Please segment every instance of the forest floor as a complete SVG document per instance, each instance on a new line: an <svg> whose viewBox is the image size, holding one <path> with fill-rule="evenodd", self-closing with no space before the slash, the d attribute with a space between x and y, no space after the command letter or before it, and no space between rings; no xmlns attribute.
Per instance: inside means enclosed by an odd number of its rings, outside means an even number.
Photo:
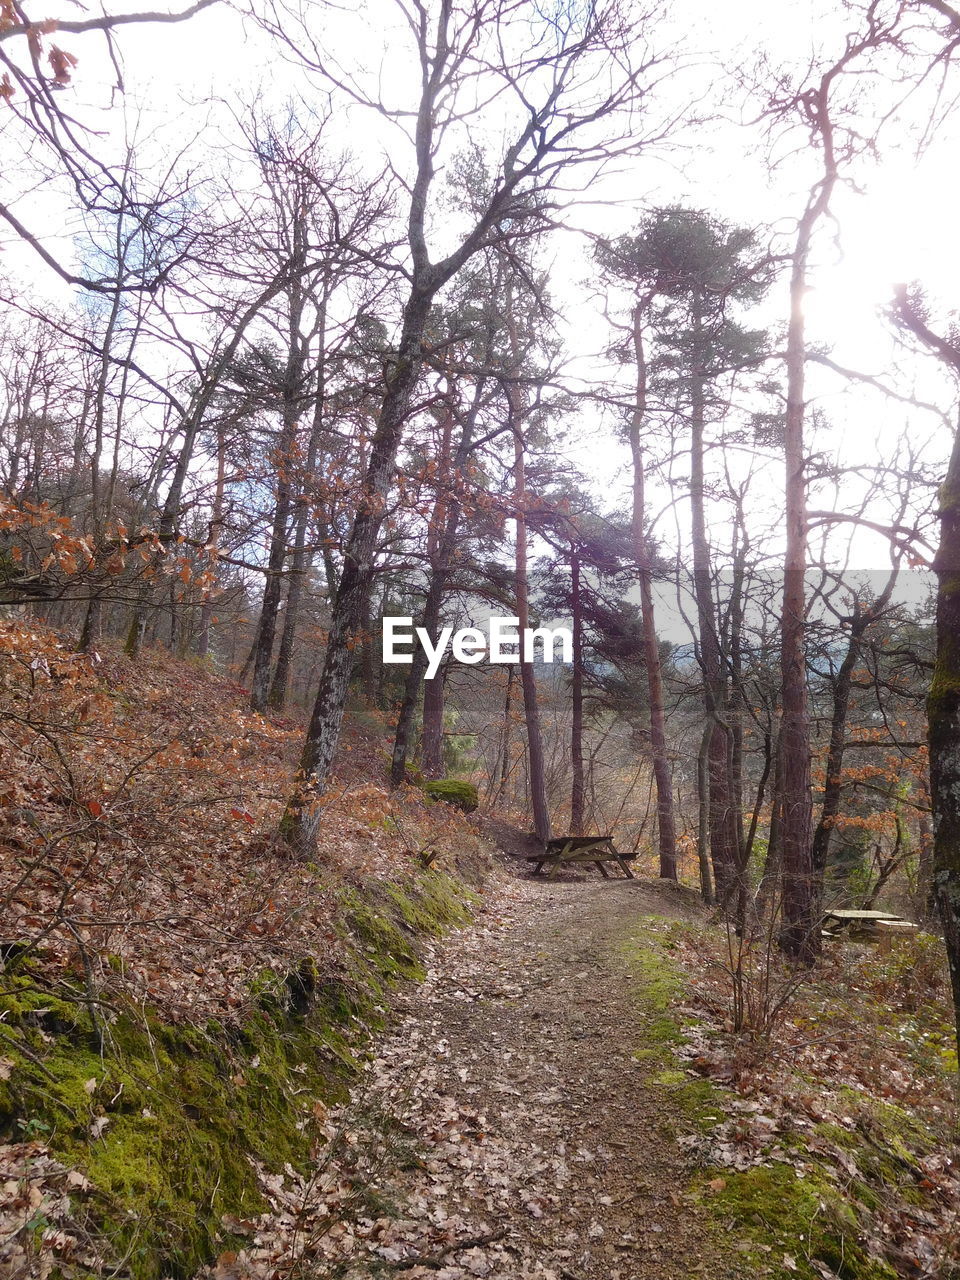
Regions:
<svg viewBox="0 0 960 1280"><path fill-rule="evenodd" d="M142 1236L138 1276L190 1276L210 1258L201 1280L461 1280L671 1280L741 1276L787 1280L953 1280L960 1278L960 1169L956 1051L943 946L934 934L831 942L814 969L797 972L762 931L744 945L690 890L652 879L600 879L592 866L533 881L520 858L534 846L502 815L464 815L411 787L388 789L389 725L369 713L355 714L342 739L342 761L321 813L320 861L295 867L274 839L303 727L294 720L248 713L244 689L198 666L153 653L133 663L113 647L84 658L50 629L11 620L0 625L0 911L6 942L0 998L0 1276L46 1276L89 1241L91 1262L62 1275L118 1274L113 1245ZM134 1038L92 1058L105 1011ZM319 1003L309 1018L291 1003L307 972ZM171 1052L159 1064L153 1044L158 1028ZM167 1107L139 1107L143 1088ZM236 1183L221 1185L228 1156Z"/></svg>
<svg viewBox="0 0 960 1280"><path fill-rule="evenodd" d="M905 964L913 984L924 954L850 947L792 997L775 1033L752 1048L730 1030L719 930L695 892L660 880L600 879L592 868L537 880L510 857L488 882L475 923L433 947L424 982L400 991L391 1030L378 1044L348 1103L327 1116L327 1147L312 1177L275 1178L263 1188L274 1210L239 1227L250 1248L223 1255L204 1280L258 1280L277 1273L350 1280L402 1275L413 1280L671 1280L769 1277L781 1280L885 1280L960 1276L960 1189L953 1152L953 1107L937 1088L939 1041L914 1062L904 1051L907 1012L899 996ZM488 818L485 831L515 856L526 852L521 834ZM911 1025L909 1033L921 1047L926 1033Z"/></svg>
<svg viewBox="0 0 960 1280"><path fill-rule="evenodd" d="M257 1226L257 1245L249 1256L250 1273L256 1273L257 1257L297 1249L325 1258L329 1274L352 1278L394 1274L443 1280L474 1276L513 1280L666 1280L745 1276L744 1259L684 1191L690 1180L690 1156L677 1137L691 1128L689 1115L652 1081L662 1078L662 1060L647 1047L656 1010L645 1003L630 950L644 917L687 919L703 914L692 894L650 881L578 877L547 883L502 874L488 892L478 923L437 947L425 982L403 993L397 1021L336 1124L350 1146L353 1172L364 1174L363 1201L334 1225L322 1214L284 1211ZM243 1275L244 1259L231 1256L216 1269L220 1276ZM327 1211L342 1184L332 1176L320 1194Z"/></svg>

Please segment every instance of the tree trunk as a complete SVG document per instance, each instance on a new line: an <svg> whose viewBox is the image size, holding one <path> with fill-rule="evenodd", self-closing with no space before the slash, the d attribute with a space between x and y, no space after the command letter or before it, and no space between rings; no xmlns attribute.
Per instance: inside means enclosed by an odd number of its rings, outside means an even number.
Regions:
<svg viewBox="0 0 960 1280"><path fill-rule="evenodd" d="M139 655L142 646L147 624L147 613L146 608L141 606L135 609L131 618L124 646L124 651L127 656L135 658Z"/></svg>
<svg viewBox="0 0 960 1280"><path fill-rule="evenodd" d="M917 869L916 900L922 920L927 920L936 914L937 908L933 878L934 848L933 833L931 821L931 801L928 770L927 777L919 780L917 799L918 806L926 805L926 808L918 808L917 819Z"/></svg>
<svg viewBox="0 0 960 1280"><path fill-rule="evenodd" d="M507 675L504 706L504 726L502 750L500 762L499 779L495 797L495 803L499 803L505 796L510 767L511 718L512 712L512 694L515 671L514 665L508 665L507 670Z"/></svg>
<svg viewBox="0 0 960 1280"><path fill-rule="evenodd" d="M288 577L288 587L280 641L272 680L267 698L267 705L274 710L283 710L287 700L297 627L301 608L306 576L309 571L310 558L307 553L306 546L310 509L306 492L302 492L297 503L294 519L294 537ZM308 462L305 485L309 484L311 470Z"/></svg>
<svg viewBox="0 0 960 1280"><path fill-rule="evenodd" d="M697 834L697 849L701 894L705 902L712 904L715 900L711 869L709 812L710 808L710 748L715 726L709 721L704 728L697 760L698 829Z"/></svg>
<svg viewBox="0 0 960 1280"><path fill-rule="evenodd" d="M441 744L435 740L442 735L442 695L440 699L440 725L438 733L436 711L431 715L430 742L427 747L426 703L435 685L442 688L442 677L439 671L430 682L424 680L428 659L423 646L418 643L414 649L413 658L407 677L396 730L391 765L391 786L400 786L406 779L406 763L413 745L415 714L421 686L424 686L424 774L429 777L437 777L442 775ZM431 575L423 611L418 625L423 626L435 646L439 632L440 612L446 577L438 566Z"/></svg>
<svg viewBox="0 0 960 1280"><path fill-rule="evenodd" d="M545 784L545 768L534 662L523 660L522 639L530 625L527 558L527 539L524 441L521 427L511 403L511 413L514 417L515 463L514 501L516 530L515 562L516 582L516 611L521 639L520 672L527 740L530 800L533 813L535 835L544 843L551 838L551 824Z"/></svg>
<svg viewBox="0 0 960 1280"><path fill-rule="evenodd" d="M703 679L705 713L711 726L708 756L708 820L711 854L717 898L723 904L727 903L738 882L738 845L731 773L732 751L731 730L726 718L727 706L726 681L711 577L710 552L706 529L704 478L704 398L702 377L695 373L691 381L691 533L694 593L697 609L700 657Z"/></svg>
<svg viewBox="0 0 960 1280"><path fill-rule="evenodd" d="M354 657L352 645L362 624L365 598L370 589L377 534L381 523L404 425L421 369L421 341L435 288L425 285L413 288L404 310L402 331L397 356L387 375L387 385L363 483L363 496L350 533L333 606L323 671L300 761L300 783L288 803L281 825L281 834L299 854L308 855L314 849L319 818L315 802L324 783L336 749Z"/></svg>
<svg viewBox="0 0 960 1280"><path fill-rule="evenodd" d="M424 777L432 779L441 778L445 771L443 756L445 700L445 681L446 669L442 666L434 679L424 684L421 744L421 766Z"/></svg>
<svg viewBox="0 0 960 1280"><path fill-rule="evenodd" d="M864 637L871 624L887 606L896 584L898 571L895 566L883 590L867 607L855 602L847 651L838 670L833 689L831 725L821 812L812 843L812 860L817 884L822 884L828 857L832 831L839 813L842 793L842 773L849 702L853 673L860 659Z"/></svg>
<svg viewBox="0 0 960 1280"><path fill-rule="evenodd" d="M515 559L515 587L516 613L521 641L519 663L527 742L528 792L534 820L534 830L538 839L545 843L551 838L551 823L546 788L545 765L534 662L525 660L523 639L530 624L529 599L524 421L525 407L518 382L511 380L506 385L509 419L514 441L514 487L513 500L516 530ZM521 353L516 318L512 300L512 291L508 285L506 316L512 360L511 374L515 377L520 373Z"/></svg>
<svg viewBox="0 0 960 1280"><path fill-rule="evenodd" d="M807 556L807 529L804 436L805 331L803 306L806 289L806 266L814 221L809 208L801 221L793 257L790 286L791 305L786 354L787 400L785 427L785 514L786 532L781 643L781 698L782 716L779 743L779 796L781 831L782 926L780 943L786 954L805 963L813 962L820 950L819 894L815 882L811 843L812 810L810 746L806 680L805 623L806 616L805 579Z"/></svg>
<svg viewBox="0 0 960 1280"><path fill-rule="evenodd" d="M933 566L937 579L935 667L927 704L934 839L933 858L933 891L941 919L949 964L960 1047L960 430L958 426L946 477L940 493L940 542Z"/></svg>
<svg viewBox="0 0 960 1280"><path fill-rule="evenodd" d="M676 832L673 805L671 770L667 753L661 667L652 591L652 571L645 527L644 465L641 435L646 408L646 367L642 335L643 309L638 303L633 312L633 339L636 364L636 400L629 427L633 471L632 530L639 581L643 643L648 693L652 760L657 792L659 870L661 878L677 879Z"/></svg>
<svg viewBox="0 0 960 1280"><path fill-rule="evenodd" d="M102 600L95 593L89 601L85 614L80 637L77 646L78 652L88 653L99 640L101 632Z"/></svg>
<svg viewBox="0 0 960 1280"><path fill-rule="evenodd" d="M432 540L429 548L432 564L432 579L424 613L425 623L432 642L436 644L441 628L441 611L456 547L457 534L462 510L459 497L453 492L441 505L437 525L439 536ZM421 765L424 776L431 779L441 778L445 771L443 758L446 669L443 665L432 681L427 682L420 678L423 690L421 745ZM472 434L480 399L482 380L464 426L454 464L457 474L466 463L473 446ZM452 481L446 463L449 453L449 436L452 418L445 423L442 452L444 463L441 479L446 485Z"/></svg>
<svg viewBox="0 0 960 1280"><path fill-rule="evenodd" d="M282 424L276 455L277 490L263 599L257 632L251 695L251 708L255 711L265 711L270 699L274 644L289 545L289 529L294 497L293 476L306 356L306 344L300 329L306 300L299 274L295 283L288 291L288 347L282 387ZM305 260L306 227L302 210L294 223L291 268L300 271ZM289 650L284 656L283 693L286 685L286 673L292 651L292 630ZM299 605L299 589L294 602Z"/></svg>
<svg viewBox="0 0 960 1280"><path fill-rule="evenodd" d="M226 458L225 433L221 422L217 429L217 475L208 534L208 542L211 564L215 570L223 524L223 508L225 488ZM206 657L209 651L210 631L213 607L213 583L204 589L204 596L201 608L197 652L200 657Z"/></svg>
<svg viewBox="0 0 960 1280"><path fill-rule="evenodd" d="M754 822L748 839L744 830L744 716L745 698L743 678L743 646L744 590L747 556L749 544L743 519L742 504L738 503L740 525L743 530L743 542L734 550L729 616L729 667L730 675L726 717L730 732L731 753L729 771L733 813L732 824L737 863L742 888L746 888L748 867L755 830ZM761 800L766 780L766 773L758 789ZM769 769L769 751L765 758Z"/></svg>
<svg viewBox="0 0 960 1280"><path fill-rule="evenodd" d="M311 509L309 498L314 486L323 433L326 390L326 320L330 289L329 281L325 281L319 304L316 331L318 354L315 385L313 389L314 407L307 450L306 465L301 479L294 517L294 538L288 578L288 589L281 636L273 677L268 696L268 706L281 711L286 704L296 635L304 589L312 558L306 549ZM372 641L368 640L364 655L372 653ZM306 354L304 350L300 366L301 378Z"/></svg>
<svg viewBox="0 0 960 1280"><path fill-rule="evenodd" d="M781 835L782 829L780 799L781 795L781 760L779 728L775 727L770 734L773 763L773 780L770 822L767 847L757 898L758 909L762 914L773 901L779 886L781 863Z"/></svg>
<svg viewBox="0 0 960 1280"><path fill-rule="evenodd" d="M291 506L291 490L289 471L292 460L296 419L292 417L285 422L277 452L277 491L264 590L254 646L253 673L250 704L253 711L265 711L268 703L275 636L283 589L284 573L288 548L288 529Z"/></svg>
<svg viewBox="0 0 960 1280"><path fill-rule="evenodd" d="M439 635L442 608L460 518L460 504L457 498L446 493L451 477L450 449L453 415L448 404L442 420L437 479L437 494L427 534L427 557L430 575L420 623L435 647ZM405 781L407 759L412 747L416 708L422 686L424 691L422 766L425 776L435 779L442 776L443 679L439 671L429 683L424 681L429 660L422 645L416 645L406 681L395 737L391 767L391 785L398 786ZM465 427L457 452L456 467L462 466L469 451L471 419Z"/></svg>
<svg viewBox="0 0 960 1280"><path fill-rule="evenodd" d="M958 1045L960 1051L960 423L958 419L945 480L941 488L939 509L940 543L932 566L937 578L935 664L927 705L931 803L933 823L932 892L942 924L951 978ZM910 300L906 286L896 288L897 319L960 377L960 346L934 333Z"/></svg>
<svg viewBox="0 0 960 1280"><path fill-rule="evenodd" d="M584 653L580 556L577 547L571 542L572 615L573 627L571 761L572 770L570 834L582 836L584 821L583 699Z"/></svg>

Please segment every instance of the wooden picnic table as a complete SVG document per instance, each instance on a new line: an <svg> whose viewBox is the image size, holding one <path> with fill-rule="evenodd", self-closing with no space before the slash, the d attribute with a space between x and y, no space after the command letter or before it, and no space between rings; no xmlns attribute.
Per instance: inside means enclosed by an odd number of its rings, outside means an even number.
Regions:
<svg viewBox="0 0 960 1280"><path fill-rule="evenodd" d="M605 878L609 878L604 862L614 862L619 866L626 878L635 878L628 864L636 854L621 854L614 845L611 835L568 836L554 838L546 842L542 853L524 855L526 860L535 862L534 875L540 874L544 866L549 865L550 869L547 878L554 878L562 866L575 863L593 863Z"/></svg>
<svg viewBox="0 0 960 1280"><path fill-rule="evenodd" d="M881 911L836 908L826 910L824 914L824 929L830 937L845 929L871 931L888 929L894 932L915 932L919 928L915 923L893 913Z"/></svg>

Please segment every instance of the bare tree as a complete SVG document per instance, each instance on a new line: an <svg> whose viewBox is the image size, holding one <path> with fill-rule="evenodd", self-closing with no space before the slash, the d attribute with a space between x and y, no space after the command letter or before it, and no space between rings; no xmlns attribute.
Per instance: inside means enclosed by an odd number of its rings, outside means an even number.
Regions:
<svg viewBox="0 0 960 1280"><path fill-rule="evenodd" d="M25 148L33 162L47 164L49 173L67 179L80 206L90 213L116 209L118 200L129 203L128 185L124 180L125 165L98 153L99 133L65 107L59 92L71 83L80 56L57 42L61 36L101 35L105 42L108 56L117 74L116 90L124 91L115 34L125 27L185 22L217 1L199 0L182 10L105 13L90 18L45 20L32 17L21 0L4 0L0 5L0 103L17 118L23 130ZM17 212L16 206L21 193L10 179L15 175L23 181L17 165L6 166L7 189L0 200L0 217L62 281L102 294L121 290L155 289L170 269L169 261L147 263L143 272L118 282L115 277L77 270L59 260ZM151 216L163 218L164 201L144 197L137 203L136 214L142 221Z"/></svg>
<svg viewBox="0 0 960 1280"><path fill-rule="evenodd" d="M581 10L568 10L534 24L503 0L440 0L429 8L399 6L420 69L419 89L411 117L404 109L394 111L354 79L332 72L328 61L305 37L294 50L347 97L400 124L412 117L413 173L409 181L407 290L395 355L390 362L358 511L345 549L343 570L333 607L325 664L301 760L301 782L290 801L281 827L284 835L300 852L312 849L318 820L315 797L323 785L335 752L353 661L354 640L361 625L372 573L376 540L414 391L421 376L424 332L433 299L475 254L486 247L540 231L551 215L551 197L572 165L600 166L664 135L663 120L651 127L639 113L653 79L665 69L642 36L646 15L628 15L616 0ZM462 231L455 248L437 259L428 244L437 214L431 199L445 141L493 101L505 109L515 127L482 210ZM294 48L286 17L278 17L273 29Z"/></svg>
<svg viewBox="0 0 960 1280"><path fill-rule="evenodd" d="M812 856L812 803L810 735L805 652L807 545L807 462L805 451L807 345L804 306L816 233L828 213L843 167L871 144L855 111L862 84L873 54L894 44L901 14L898 6L887 7L879 0L872 0L862 9L849 7L858 24L845 38L842 53L818 67L802 89L779 83L768 112L774 122L799 121L806 134L806 146L816 155L820 170L808 190L788 257L790 301L785 350L786 404L784 423L785 489L785 534L781 650L781 714L776 805L779 813L783 924L780 941L785 953L802 962L811 962L820 952L819 889ZM846 81L855 84L853 100L841 96Z"/></svg>

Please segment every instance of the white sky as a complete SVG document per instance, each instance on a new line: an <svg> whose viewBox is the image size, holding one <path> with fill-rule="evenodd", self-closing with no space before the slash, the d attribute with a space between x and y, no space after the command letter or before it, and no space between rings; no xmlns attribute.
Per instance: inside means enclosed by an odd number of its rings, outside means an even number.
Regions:
<svg viewBox="0 0 960 1280"><path fill-rule="evenodd" d="M768 170L760 131L742 122L748 113L733 77L765 49L773 61L801 59L842 20L839 12L811 0L677 0L668 29L685 44L693 66L671 92L704 98L720 119L682 138L682 145L657 160L643 159L615 186L619 207L592 206L575 214L574 222L611 235L630 228L646 203L686 202L747 225L768 224L789 236L809 174L796 160ZM834 225L821 235L807 308L810 341L828 346L838 363L893 380L899 391L950 403L951 390L933 364L899 357L900 373L885 375L897 350L879 313L895 281L919 278L949 307L960 295L960 238L955 235L957 129L954 122L917 162L907 132L890 130L879 166L862 166L856 174L863 193L841 189L834 203ZM216 149L220 135L205 122L222 114L220 104L257 95L278 103L293 92L312 93L309 82L278 56L256 26L221 4L183 25L126 30L121 37L129 107L142 106L145 131L157 128L159 148L198 132L201 143ZM877 460L890 454L906 423L914 441L931 438L930 459L946 459L949 436L933 417L895 405L866 390L852 391L832 375L811 369L809 390L832 423L830 438L811 442L813 447L839 449L847 461ZM362 66L380 65L386 91L401 86L415 69L399 56L390 0L375 0L355 12L330 10L323 30L332 45L354 44L343 54ZM572 235L568 244L551 248L556 265L554 291L568 313L565 336L580 370L589 374L604 343L602 318L578 288L590 265L583 243ZM121 136L121 111L109 102L112 74L97 36L60 42L81 56L74 85L60 97L65 106L83 105L110 136ZM625 457L609 437L601 450L594 435L571 450L604 491L621 483ZM6 269L62 300L66 290L2 234ZM42 226L62 252L63 213L47 191L23 200L18 209ZM382 125L342 112L344 137L371 157L385 144ZM879 569L888 561L883 541L863 534L855 541L853 565ZM757 519L773 524L781 508L775 465L758 499ZM781 323L786 313L783 283L764 306L763 321ZM6 199L17 189L17 173L9 152L0 177ZM0 131L0 149L11 145L12 130Z"/></svg>

